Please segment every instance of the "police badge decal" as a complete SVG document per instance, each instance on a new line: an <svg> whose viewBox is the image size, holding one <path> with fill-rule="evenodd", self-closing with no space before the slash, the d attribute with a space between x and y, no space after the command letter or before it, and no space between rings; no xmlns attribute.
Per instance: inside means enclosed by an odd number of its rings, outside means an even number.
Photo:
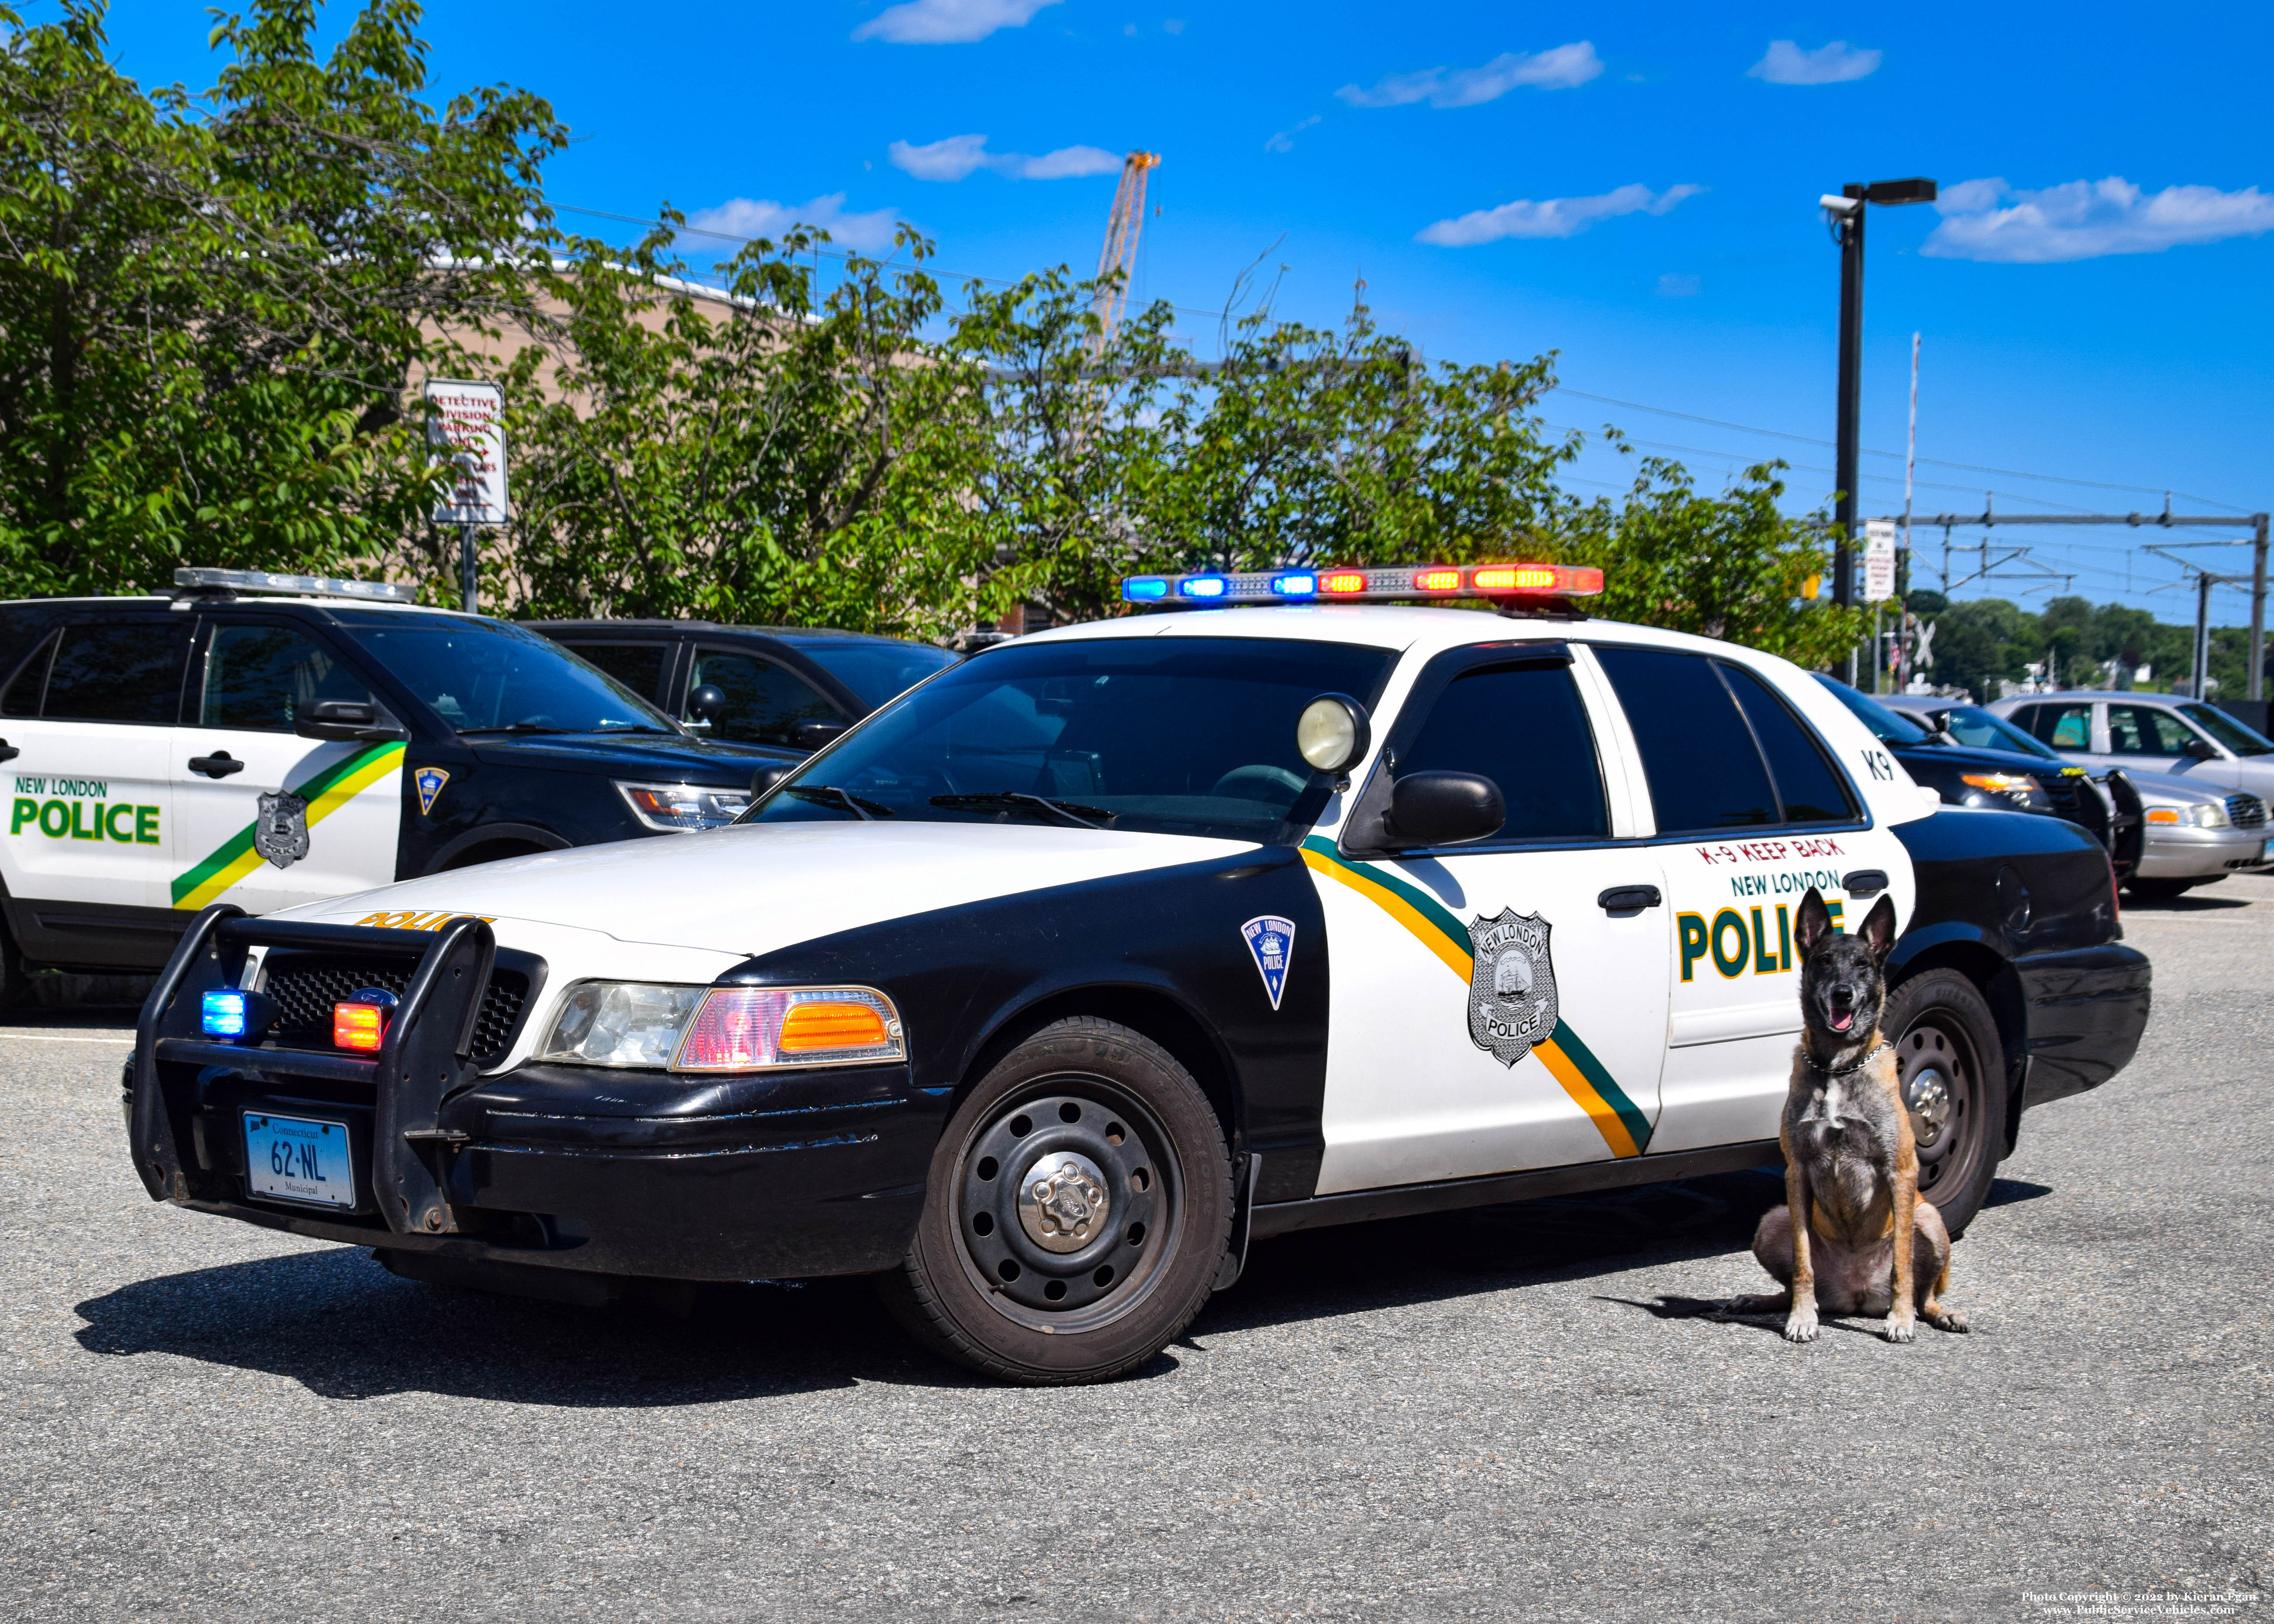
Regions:
<svg viewBox="0 0 2274 1624"><path fill-rule="evenodd" d="M1550 951L1552 924L1536 914L1524 915L1504 907L1495 918L1477 917L1469 928L1473 960L1468 1009L1469 1031L1474 1043L1510 1068L1554 1033L1559 1017L1557 990Z"/></svg>
<svg viewBox="0 0 2274 1624"><path fill-rule="evenodd" d="M310 849L310 837L306 819L307 802L302 798L286 792L260 794L253 830L254 851L280 870L307 856Z"/></svg>

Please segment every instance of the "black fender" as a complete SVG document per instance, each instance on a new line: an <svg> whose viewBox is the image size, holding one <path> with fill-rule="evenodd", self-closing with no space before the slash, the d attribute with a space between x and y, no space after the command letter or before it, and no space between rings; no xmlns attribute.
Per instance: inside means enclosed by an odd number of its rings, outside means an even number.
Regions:
<svg viewBox="0 0 2274 1624"><path fill-rule="evenodd" d="M898 918L759 955L720 977L718 985L862 984L885 991L900 1011L908 1044L912 1087L943 1101L943 1123L955 1099L1023 1035L1065 1014L1100 1014L1146 1033L1185 1063L1216 1103L1234 1154L1263 1155L1258 1203L1310 1197L1324 1146L1321 1128L1329 1007L1329 959L1324 912L1295 848L1273 846ZM1292 921L1295 940L1276 1010L1240 927L1265 914Z"/></svg>
<svg viewBox="0 0 2274 1624"><path fill-rule="evenodd" d="M485 846L508 841L521 841L546 851L565 850L573 843L552 830L538 825L521 823L500 822L480 824L455 837L440 848L431 860L425 873L431 875L450 868L460 855Z"/></svg>

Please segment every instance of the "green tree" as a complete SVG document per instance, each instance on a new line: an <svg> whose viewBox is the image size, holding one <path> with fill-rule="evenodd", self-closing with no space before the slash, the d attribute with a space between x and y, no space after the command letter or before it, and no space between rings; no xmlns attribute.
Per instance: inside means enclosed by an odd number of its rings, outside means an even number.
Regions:
<svg viewBox="0 0 2274 1624"><path fill-rule="evenodd" d="M315 55L313 0L265 0L215 26L211 41L230 54L217 85L200 95L172 86L147 94L109 65L99 0L64 0L59 19L34 27L0 7L0 240L12 267L0 281L0 574L12 592L95 591L165 584L181 561L304 568L373 554L418 521L432 476L402 398L415 365L450 351L435 324L481 327L528 310L518 264L546 232L538 169L565 135L543 100L501 87L456 98L439 116L422 101L426 56L412 0L371 0L327 57Z"/></svg>

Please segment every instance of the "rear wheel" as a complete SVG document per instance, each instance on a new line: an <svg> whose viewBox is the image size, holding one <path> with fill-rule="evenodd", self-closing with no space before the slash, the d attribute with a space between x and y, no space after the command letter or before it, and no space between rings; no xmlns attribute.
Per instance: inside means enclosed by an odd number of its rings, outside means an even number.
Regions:
<svg viewBox="0 0 2274 1624"><path fill-rule="evenodd" d="M1022 1042L989 1072L953 1115L932 1161L926 1206L902 1268L879 1279L886 1304L907 1327L934 1350L991 1377L1033 1385L1108 1380L1142 1365L1183 1330L1207 1299L1227 1245L1232 1204L1230 1164L1223 1132L1203 1093L1176 1059L1141 1034L1102 1019L1081 1016L1057 1022Z"/></svg>
<svg viewBox="0 0 2274 1624"><path fill-rule="evenodd" d="M1936 1206L1953 1237L1961 1234L1986 1200L2003 1148L2007 1101L2004 1054L1993 1015L1974 983L1955 970L1936 969L1906 981L1889 996L1881 1027L1894 1045L1900 1091L1911 1120L1918 1161L1919 1193Z"/></svg>

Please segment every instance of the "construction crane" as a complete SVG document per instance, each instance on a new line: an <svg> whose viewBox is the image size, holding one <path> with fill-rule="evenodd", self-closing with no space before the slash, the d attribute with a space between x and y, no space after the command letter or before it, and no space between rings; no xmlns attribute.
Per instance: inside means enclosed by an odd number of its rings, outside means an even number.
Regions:
<svg viewBox="0 0 2274 1624"><path fill-rule="evenodd" d="M1111 341L1127 304L1143 220L1148 172L1162 162L1159 154L1133 150L1126 157L1109 220L1096 275L1097 286L1092 307L1099 327L1090 344L1093 355L1102 352Z"/></svg>

